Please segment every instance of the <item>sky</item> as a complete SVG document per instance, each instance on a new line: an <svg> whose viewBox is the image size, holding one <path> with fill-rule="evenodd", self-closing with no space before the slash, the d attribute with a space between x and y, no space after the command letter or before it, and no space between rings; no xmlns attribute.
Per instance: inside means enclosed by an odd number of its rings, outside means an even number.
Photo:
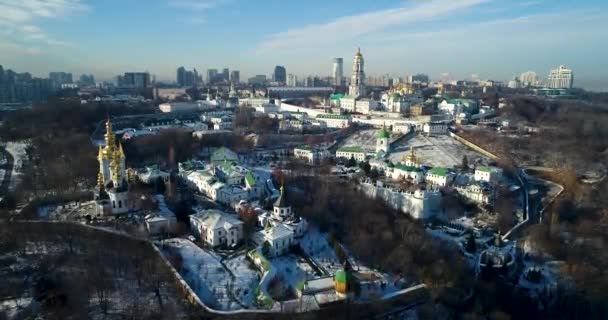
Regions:
<svg viewBox="0 0 608 320"><path fill-rule="evenodd" d="M508 80L525 71L535 71L543 79L551 69L563 64L574 70L575 86L593 90L608 91L608 1L604 0L353 0L34 0L0 0L0 65L21 72L28 71L37 76L47 76L50 71L94 74L97 80L109 79L127 71L148 71L160 80L174 81L177 67L195 68L204 74L207 68L227 68L241 70L241 79L258 74L270 75L275 65L284 65L290 74L330 76L333 57L344 57L345 75L349 75L353 54L359 46L365 59L365 68L368 75L389 75L396 78L415 73L428 73L433 80L448 72L453 79L467 79L475 73L483 79Z"/></svg>

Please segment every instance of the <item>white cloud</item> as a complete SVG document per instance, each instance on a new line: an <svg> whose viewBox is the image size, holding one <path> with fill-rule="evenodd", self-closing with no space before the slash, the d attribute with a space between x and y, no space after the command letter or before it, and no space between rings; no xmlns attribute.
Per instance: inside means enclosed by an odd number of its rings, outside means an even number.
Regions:
<svg viewBox="0 0 608 320"><path fill-rule="evenodd" d="M226 4L231 0L170 0L169 3L170 6L180 8L184 8L198 10L203 10L210 9Z"/></svg>
<svg viewBox="0 0 608 320"><path fill-rule="evenodd" d="M564 16L562 12L550 12L484 21L465 25L421 32L410 32L382 34L374 37L373 42L404 42L413 38L426 38L435 41L443 41L455 36L460 36L469 38L471 42L482 40L479 35L484 35L483 41L491 38L504 42L506 38L498 38L498 35L512 37L531 42L540 40L551 34L559 34L561 37L552 37L546 40L556 40L563 41L566 34L580 33L593 34L596 30L592 27L598 23L605 23L603 14L587 10L569 11L569 19L558 25L554 22Z"/></svg>
<svg viewBox="0 0 608 320"><path fill-rule="evenodd" d="M293 29L271 35L258 45L258 49L294 48L301 46L320 46L334 42L338 39L343 40L351 40L363 35L371 34L392 27L417 22L430 21L475 7L492 0L431 0L407 5L395 8L375 11L356 15L340 17L332 21L320 24L315 24Z"/></svg>
<svg viewBox="0 0 608 320"><path fill-rule="evenodd" d="M20 44L12 42L8 39L0 38L0 58L3 54L10 55L23 55L23 54L32 56L41 54L40 48L33 46L24 46Z"/></svg>
<svg viewBox="0 0 608 320"><path fill-rule="evenodd" d="M58 19L88 11L90 7L79 0L0 0L0 30L3 34L16 36L21 40L38 41L51 46L65 46L67 42L57 40L52 38L36 25L42 19ZM30 50L32 53L36 50Z"/></svg>
<svg viewBox="0 0 608 320"><path fill-rule="evenodd" d="M192 25L200 25L205 23L206 22L206 18L202 17L192 17L184 19L185 22Z"/></svg>
<svg viewBox="0 0 608 320"><path fill-rule="evenodd" d="M194 11L200 12L205 11L227 4L233 0L169 0L168 5L172 7ZM185 19L180 17L179 21L195 26L203 24L206 22L206 17L198 15L186 18Z"/></svg>

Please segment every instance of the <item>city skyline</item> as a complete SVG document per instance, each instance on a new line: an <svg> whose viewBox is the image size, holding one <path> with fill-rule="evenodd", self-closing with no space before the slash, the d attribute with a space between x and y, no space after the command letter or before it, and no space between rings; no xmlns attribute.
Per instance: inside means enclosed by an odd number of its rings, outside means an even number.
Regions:
<svg viewBox="0 0 608 320"><path fill-rule="evenodd" d="M408 74L425 73L436 79L444 72L456 79L467 79L474 73L485 79L507 80L528 70L535 71L543 80L557 65L565 65L576 71L576 86L594 90L608 90L608 67L602 55L607 45L596 40L608 35L608 23L601 15L608 5L600 1L588 1L583 4L572 1L519 1L473 0L451 1L447 0L361 3L346 1L310 4L267 2L276 10L264 11L251 0L152 0L141 14L133 15L133 10L143 10L133 2L123 3L112 0L102 2L70 0L60 1L9 1L0 2L0 62L5 67L46 77L51 71L64 71L79 74L94 74L98 80L109 80L125 72L148 71L160 80L175 81L175 69L182 65L202 71L219 66L241 71L241 80L259 74L271 75L275 65L284 65L289 74L331 76L333 57L344 57L348 62L359 45L365 54L367 74L402 77ZM347 62L343 72L350 75L351 67ZM119 12L113 9L117 6L125 7ZM272 18L273 24L263 23Z"/></svg>

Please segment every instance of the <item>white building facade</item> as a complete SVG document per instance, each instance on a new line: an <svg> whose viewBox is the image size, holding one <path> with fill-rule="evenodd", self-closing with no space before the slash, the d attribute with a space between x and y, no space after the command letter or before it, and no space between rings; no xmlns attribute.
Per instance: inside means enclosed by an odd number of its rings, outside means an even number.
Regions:
<svg viewBox="0 0 608 320"><path fill-rule="evenodd" d="M353 68L349 90L349 95L356 97L366 96L365 79L364 64L364 60L359 48L353 60Z"/></svg>
<svg viewBox="0 0 608 320"><path fill-rule="evenodd" d="M546 83L546 87L550 88L559 89L569 89L573 87L574 79L573 71L564 66L565 65L561 65L556 69L551 70L548 76Z"/></svg>

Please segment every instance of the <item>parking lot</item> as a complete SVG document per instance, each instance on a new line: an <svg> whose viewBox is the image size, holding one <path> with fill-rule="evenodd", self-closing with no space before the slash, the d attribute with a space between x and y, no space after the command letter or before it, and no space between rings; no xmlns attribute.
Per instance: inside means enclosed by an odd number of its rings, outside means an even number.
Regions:
<svg viewBox="0 0 608 320"><path fill-rule="evenodd" d="M487 162L488 158L470 149L452 138L448 136L443 136L427 137L419 134L409 139L403 140L396 148L392 150L389 157L394 162L403 161L403 157L409 153L410 146L413 146L416 155L420 158L422 163L432 166L449 167L457 166L461 164L464 155L467 155L470 165L478 161Z"/></svg>

